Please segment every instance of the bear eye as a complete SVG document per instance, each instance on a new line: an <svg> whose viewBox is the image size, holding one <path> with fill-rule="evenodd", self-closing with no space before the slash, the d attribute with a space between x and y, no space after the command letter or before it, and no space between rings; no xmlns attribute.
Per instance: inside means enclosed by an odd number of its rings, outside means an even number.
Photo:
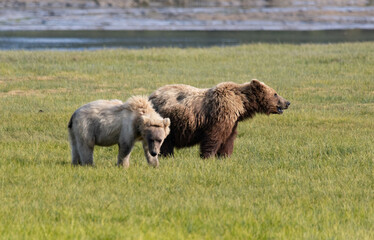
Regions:
<svg viewBox="0 0 374 240"><path fill-rule="evenodd" d="M274 93L274 97L277 97L278 96L277 93Z"/></svg>

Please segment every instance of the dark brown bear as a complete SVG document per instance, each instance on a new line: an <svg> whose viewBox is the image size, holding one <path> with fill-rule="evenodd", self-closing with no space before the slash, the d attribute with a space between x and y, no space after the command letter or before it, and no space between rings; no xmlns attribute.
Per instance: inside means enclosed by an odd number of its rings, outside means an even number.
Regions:
<svg viewBox="0 0 374 240"><path fill-rule="evenodd" d="M239 122L252 117L257 113L270 114L283 114L283 109L287 109L290 103L279 95L271 88L255 79L249 83L239 84L231 82L223 82L212 88L208 89L201 89L186 85L167 85L160 88L150 95L149 99L153 104L156 111L163 117L171 120L170 133L163 144L161 150L161 154L165 156L169 155L173 155L174 147L180 148L192 146L196 144L200 144L201 158L208 158L214 156L230 156L233 151L233 146L237 133L236 129Z"/></svg>

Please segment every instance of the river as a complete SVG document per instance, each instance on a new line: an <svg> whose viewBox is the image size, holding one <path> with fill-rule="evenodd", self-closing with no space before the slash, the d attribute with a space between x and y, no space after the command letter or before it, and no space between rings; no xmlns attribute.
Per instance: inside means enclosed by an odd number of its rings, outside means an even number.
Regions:
<svg viewBox="0 0 374 240"><path fill-rule="evenodd" d="M109 5L110 1L79 1L61 0L57 1L47 0L38 2L33 0L20 0L16 1L4 0L0 5L0 49L5 50L23 49L38 50L46 49L63 50L87 50L107 48L129 48L170 47L195 47L228 46L255 42L278 43L326 43L364 41L374 41L374 1L355 0L345 1L290 0L286 1L264 0L248 1L254 4L243 4L247 1L200 1L203 3L218 3L222 5L185 7L171 6L128 7ZM164 1L148 1L151 3Z"/></svg>
<svg viewBox="0 0 374 240"><path fill-rule="evenodd" d="M296 44L307 43L330 43L345 42L374 41L374 30L328 30L326 31L6 31L0 32L0 49L5 50L15 50L19 49L32 50L42 50L46 49L55 50L91 50L107 48L128 48L135 49L157 47L177 47L181 48L194 47L229 46L250 43L292 43Z"/></svg>

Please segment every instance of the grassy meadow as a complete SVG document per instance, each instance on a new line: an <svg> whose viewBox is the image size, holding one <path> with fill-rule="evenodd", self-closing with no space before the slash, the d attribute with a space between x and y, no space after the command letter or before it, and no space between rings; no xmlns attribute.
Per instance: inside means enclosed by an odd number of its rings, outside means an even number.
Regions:
<svg viewBox="0 0 374 240"><path fill-rule="evenodd" d="M310 45L258 44L224 48L182 49L107 50L72 52L35 51L0 51L0 239L374 239L374 43L358 43ZM126 99L133 95L147 95L164 84L182 83L200 87L210 87L224 81L245 82L257 78L277 90L279 94L291 102L291 106L283 115L257 116L250 120L240 123L234 153L231 158L201 160L197 147L177 150L174 158L160 158L160 167L156 169L148 167L140 143L136 144L130 159L130 169L116 168L117 145L109 148L96 147L94 156L95 167L71 167L67 125L73 111L87 102L99 99Z"/></svg>

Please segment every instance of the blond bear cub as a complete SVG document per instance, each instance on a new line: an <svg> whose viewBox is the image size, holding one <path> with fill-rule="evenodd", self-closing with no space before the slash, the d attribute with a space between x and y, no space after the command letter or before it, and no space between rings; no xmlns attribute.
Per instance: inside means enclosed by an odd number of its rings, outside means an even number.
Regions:
<svg viewBox="0 0 374 240"><path fill-rule="evenodd" d="M87 104L81 107L74 112L68 124L69 138L71 147L72 161L72 165L93 165L93 151L95 145L102 146L111 146L115 144L119 146L118 160L117 165L127 167L129 166L129 160L132 149L136 141L142 141L145 156L149 165L156 167L159 165L158 156L162 143L169 133L170 118L163 118L153 110L152 105L146 97L134 96L124 103L119 100L98 100Z"/></svg>

